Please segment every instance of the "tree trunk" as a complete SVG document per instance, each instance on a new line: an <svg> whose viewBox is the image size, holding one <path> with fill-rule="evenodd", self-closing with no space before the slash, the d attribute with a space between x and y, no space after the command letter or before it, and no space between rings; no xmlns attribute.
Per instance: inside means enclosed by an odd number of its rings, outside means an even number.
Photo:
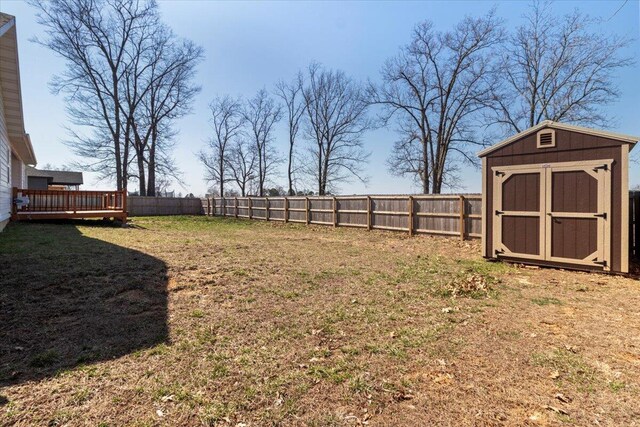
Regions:
<svg viewBox="0 0 640 427"><path fill-rule="evenodd" d="M429 194L429 169L428 164L429 166L428 159L428 146L426 137L423 134L422 141L422 153L423 157L422 159L423 167L422 186L422 190L423 194Z"/></svg>
<svg viewBox="0 0 640 427"><path fill-rule="evenodd" d="M293 163L293 157L294 141L291 137L290 140L289 154L288 163L288 171L287 169L288 177L288 195L290 196L294 196L295 194L293 187L292 167Z"/></svg>
<svg viewBox="0 0 640 427"><path fill-rule="evenodd" d="M258 163L258 196L263 197L263 184L262 180L263 174L263 153L261 144L257 141Z"/></svg>
<svg viewBox="0 0 640 427"><path fill-rule="evenodd" d="M157 140L157 129L154 124L152 128L151 141L151 145L149 151L148 166L147 195L150 196L156 196L156 180L155 173L156 175L155 162L155 151Z"/></svg>
<svg viewBox="0 0 640 427"><path fill-rule="evenodd" d="M224 165L224 154L220 152L219 167L219 185L220 197L224 197L224 175L223 171Z"/></svg>
<svg viewBox="0 0 640 427"><path fill-rule="evenodd" d="M138 154L137 159L138 170L139 180L139 195L141 196L145 196L147 195L146 188L146 184L144 163L144 159L142 155Z"/></svg>

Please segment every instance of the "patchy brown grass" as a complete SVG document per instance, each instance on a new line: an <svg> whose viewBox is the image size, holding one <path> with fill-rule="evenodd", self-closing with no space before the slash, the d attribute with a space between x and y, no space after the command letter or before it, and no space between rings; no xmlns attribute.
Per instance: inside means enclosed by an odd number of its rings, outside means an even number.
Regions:
<svg viewBox="0 0 640 427"><path fill-rule="evenodd" d="M200 217L136 218L131 229L96 226L92 223L11 225L0 239L0 423L4 425L95 425L106 426L205 425L297 425L320 426L349 425L638 425L640 411L640 284L632 279L563 271L525 268L486 262L479 257L479 243L432 237L409 238L401 234Z"/></svg>

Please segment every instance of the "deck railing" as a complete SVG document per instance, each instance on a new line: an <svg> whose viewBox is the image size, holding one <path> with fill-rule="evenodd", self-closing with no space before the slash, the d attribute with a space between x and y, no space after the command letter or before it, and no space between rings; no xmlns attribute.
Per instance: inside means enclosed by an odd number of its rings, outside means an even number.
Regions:
<svg viewBox="0 0 640 427"><path fill-rule="evenodd" d="M126 211L126 195L124 191L92 191L52 190L46 190L24 189L14 188L13 191L14 205L13 203L14 214L23 213L66 212L72 213L98 211Z"/></svg>

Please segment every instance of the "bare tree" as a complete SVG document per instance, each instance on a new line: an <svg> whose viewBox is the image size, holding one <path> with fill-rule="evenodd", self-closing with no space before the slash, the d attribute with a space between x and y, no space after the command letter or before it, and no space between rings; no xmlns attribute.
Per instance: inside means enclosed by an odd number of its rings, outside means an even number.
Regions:
<svg viewBox="0 0 640 427"><path fill-rule="evenodd" d="M503 66L501 70L504 77L504 84L496 87L496 122L501 124L506 133L519 132L545 120L562 121L585 125L607 126L609 119L601 108L616 99L619 93L614 84L614 76L617 71L633 63L632 58L621 57L621 51L630 42L624 38L599 34L594 27L595 21L577 11L562 18L554 13L549 3L535 2L525 18L525 23L510 37L502 60Z"/></svg>
<svg viewBox="0 0 640 427"><path fill-rule="evenodd" d="M304 82L302 73L298 73L295 79L289 83L280 80L276 85L276 94L281 98L284 103L287 116L287 120L289 137L289 144L287 168L288 190L288 195L292 196L296 194L294 187L294 161L296 142L305 110L304 100L302 91Z"/></svg>
<svg viewBox="0 0 640 427"><path fill-rule="evenodd" d="M225 165L231 175L231 179L236 183L240 191L240 195L243 197L247 195L251 185L257 179L257 172L256 170L258 161L257 150L253 143L243 138L237 138L234 142L229 152L229 156L225 159Z"/></svg>
<svg viewBox="0 0 640 427"><path fill-rule="evenodd" d="M143 60L135 61L135 79L127 79L128 116L134 136L133 140L138 166L138 177L141 195L155 195L156 183L156 173L161 172L175 179L179 174L173 161L163 162L169 160L175 134L173 127L173 121L190 113L192 100L201 89L192 83L196 66L202 58L202 49L188 40L178 40L168 27L159 26L148 42L149 46L139 56ZM137 90L131 90L129 86L134 86ZM140 63L141 73L137 72ZM132 91L135 95L130 97Z"/></svg>
<svg viewBox="0 0 640 427"><path fill-rule="evenodd" d="M71 138L67 143L77 155L88 160L80 165L98 173L100 178L116 180L118 189L126 189L130 179L138 180L141 195L154 195L156 172L167 173L179 182L179 173L170 154L176 133L172 126L174 120L190 112L190 105L199 88L192 84L195 67L202 57L202 49L188 41L178 39L166 25L161 23L156 1L124 0L54 0L46 2L34 0L32 4L38 9L39 22L46 27L48 39L38 42L52 49L67 61L66 71L53 79L52 86L54 93L66 93L67 108L73 123L81 128L70 130Z"/></svg>
<svg viewBox="0 0 640 427"><path fill-rule="evenodd" d="M307 171L317 182L319 196L335 190L338 184L354 177L365 183L367 178L363 174L365 164L368 160L369 154L363 148L362 135L373 127L373 122L367 116L368 105L363 88L357 82L346 76L344 72L324 69L319 64L313 63L308 68L308 80L303 90L306 118L306 136L311 141L310 152L313 162Z"/></svg>
<svg viewBox="0 0 640 427"><path fill-rule="evenodd" d="M219 186L219 195L224 195L224 185L230 178L224 174L227 163L228 151L232 142L242 135L242 129L244 125L244 119L241 100L232 98L228 96L217 97L210 103L211 117L211 123L213 130L213 135L208 142L208 150L200 150L199 157L205 167L207 175L206 180Z"/></svg>
<svg viewBox="0 0 640 427"><path fill-rule="evenodd" d="M65 93L68 112L74 124L90 129L89 136L84 136L79 132L72 132L69 143L77 155L94 159L87 164L88 168L99 172L102 176L114 178L119 190L126 189L128 180L129 148L124 139L125 121L121 93L123 76L128 65L126 48L139 37L142 29L154 24L158 18L155 1L143 2L136 0L62 0L40 1L34 0L29 2L38 9L38 22L46 28L47 39L35 41L49 48L66 60L66 70L52 80L53 93Z"/></svg>
<svg viewBox="0 0 640 427"><path fill-rule="evenodd" d="M265 89L261 89L255 96L247 101L244 107L244 117L249 128L248 132L251 136L255 145L258 158L258 195L263 197L265 184L269 174L273 170L274 162L278 159L277 154L272 146L274 126L282 117L282 110L281 106L277 104Z"/></svg>
<svg viewBox="0 0 640 427"><path fill-rule="evenodd" d="M400 138L396 143L389 164L392 173L411 176L420 182L423 193L440 193L444 186L454 187L457 182L456 170L458 160L474 162L471 148L482 143L474 132L483 111L489 104L492 98L492 89L497 75L492 66L490 51L502 41L503 36L501 23L492 11L485 16L478 18L465 18L450 31L442 32L434 30L433 24L427 21L415 26L411 43L402 48L398 56L387 61L381 72L382 84L378 86L369 83L368 94L371 102L385 107L382 118L385 122L395 116Z"/></svg>

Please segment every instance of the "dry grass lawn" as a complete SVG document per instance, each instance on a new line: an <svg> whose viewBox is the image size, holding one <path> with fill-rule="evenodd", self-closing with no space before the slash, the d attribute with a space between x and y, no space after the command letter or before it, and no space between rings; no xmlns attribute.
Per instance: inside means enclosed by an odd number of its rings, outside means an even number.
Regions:
<svg viewBox="0 0 640 427"><path fill-rule="evenodd" d="M109 227L92 222L56 224L12 224L0 237L0 425L28 426L270 426L577 425L640 426L640 282L634 279L546 269L523 268L481 260L479 243L425 236L410 238L402 234L201 217L135 218L130 228Z"/></svg>

